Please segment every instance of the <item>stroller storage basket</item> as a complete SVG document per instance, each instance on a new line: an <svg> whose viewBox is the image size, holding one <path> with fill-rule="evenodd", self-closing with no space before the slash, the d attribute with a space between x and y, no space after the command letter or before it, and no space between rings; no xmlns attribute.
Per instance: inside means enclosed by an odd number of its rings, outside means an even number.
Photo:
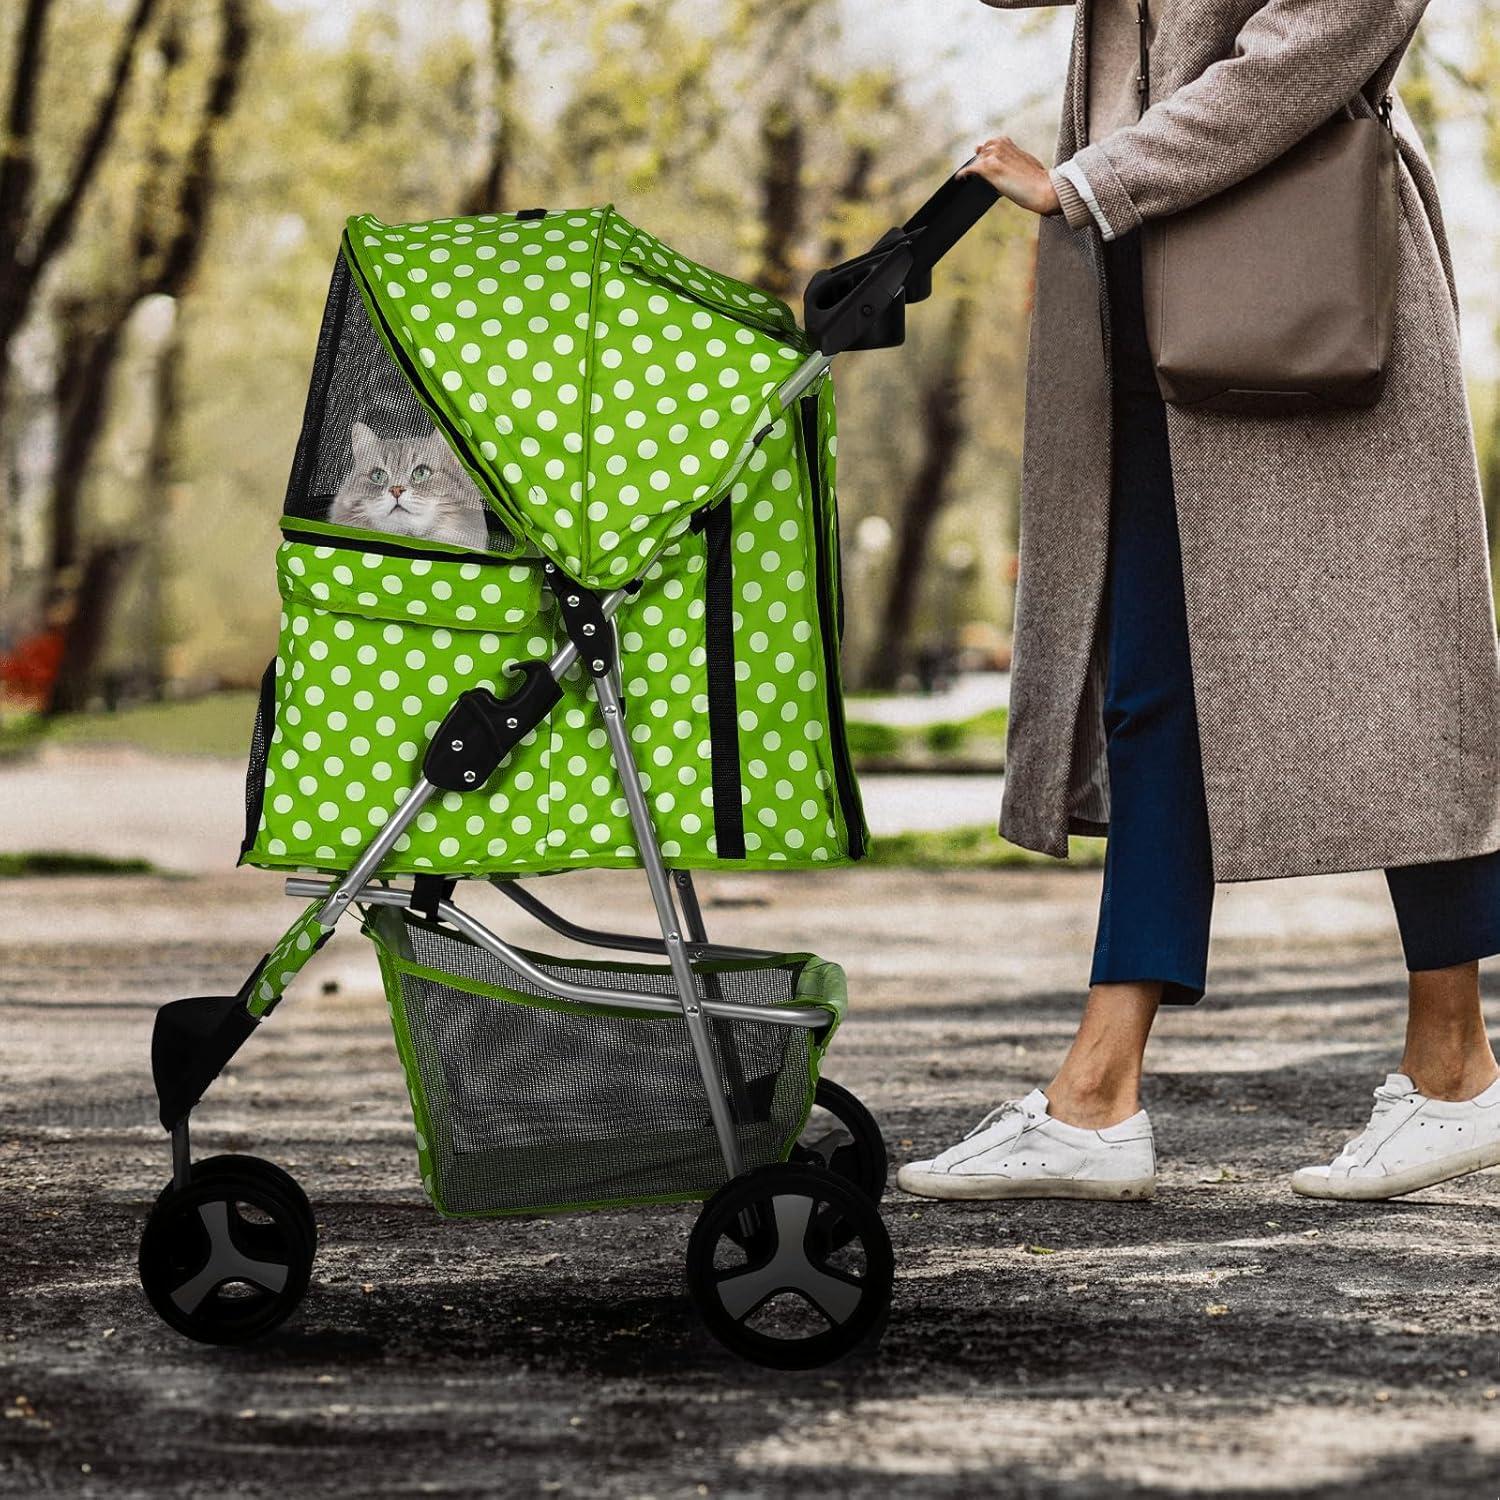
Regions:
<svg viewBox="0 0 1500 1500"><path fill-rule="evenodd" d="M366 925L377 945L395 1033L412 1101L423 1184L436 1208L450 1217L704 1199L725 1182L725 1168L686 1025L680 1013L618 1010L557 1000L469 939L405 910L382 906L371 913ZM823 1053L845 1007L844 976L838 967L804 953L702 965L703 997L744 1004L816 1006L827 1012L827 1026L816 1029L710 1017L709 1033L747 1169L785 1159L807 1119ZM675 997L671 970L667 966L559 959L527 953L527 958L551 977L596 988Z"/></svg>

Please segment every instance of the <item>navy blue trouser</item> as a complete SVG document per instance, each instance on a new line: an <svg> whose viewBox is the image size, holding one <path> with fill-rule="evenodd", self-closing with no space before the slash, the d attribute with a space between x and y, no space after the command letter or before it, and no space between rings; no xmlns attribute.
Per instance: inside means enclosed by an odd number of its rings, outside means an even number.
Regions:
<svg viewBox="0 0 1500 1500"><path fill-rule="evenodd" d="M1161 981L1164 1003L1191 1004L1204 993L1214 889L1166 418L1147 346L1140 288L1139 231L1105 242L1111 309L1115 433L1109 561L1104 609L1109 651L1104 710L1111 811L1099 921L1091 982ZM1500 952L1500 852L1468 859L1391 869L1386 872L1408 969L1446 968Z"/></svg>

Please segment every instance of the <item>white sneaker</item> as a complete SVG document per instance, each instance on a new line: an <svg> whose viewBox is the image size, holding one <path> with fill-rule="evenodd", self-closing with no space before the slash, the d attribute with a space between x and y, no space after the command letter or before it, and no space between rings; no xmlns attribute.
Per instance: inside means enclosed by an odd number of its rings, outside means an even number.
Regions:
<svg viewBox="0 0 1500 1500"><path fill-rule="evenodd" d="M1096 1131L1072 1126L1049 1115L1047 1095L1038 1088L1019 1100L1008 1101L984 1118L964 1140L936 1157L904 1165L897 1174L898 1187L915 1195L954 1200L991 1200L1021 1198L1150 1199L1155 1189L1154 1146L1149 1118L1143 1109L1115 1126Z"/></svg>
<svg viewBox="0 0 1500 1500"><path fill-rule="evenodd" d="M1417 1091L1410 1077L1395 1072L1374 1092L1375 1104L1369 1124L1361 1134L1348 1142L1331 1164L1303 1168L1292 1175L1291 1186L1298 1194L1325 1199L1374 1200L1399 1196L1500 1163L1500 1079L1470 1101L1433 1100Z"/></svg>

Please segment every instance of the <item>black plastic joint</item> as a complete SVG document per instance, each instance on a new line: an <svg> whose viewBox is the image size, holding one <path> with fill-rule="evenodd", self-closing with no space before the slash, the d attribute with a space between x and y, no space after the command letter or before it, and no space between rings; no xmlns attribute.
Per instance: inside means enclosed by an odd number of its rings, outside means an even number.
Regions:
<svg viewBox="0 0 1500 1500"><path fill-rule="evenodd" d="M593 678L606 676L614 664L614 635L597 593L574 582L550 562L545 568L548 583L557 598L565 630L579 654L579 659Z"/></svg>
<svg viewBox="0 0 1500 1500"><path fill-rule="evenodd" d="M153 1077L159 1104L159 1119L168 1132L189 1115L206 1090L260 1023L245 1008L249 982L237 995L183 999L167 1003L158 1009L153 1030L151 1053ZM264 958L252 979L264 968Z"/></svg>
<svg viewBox="0 0 1500 1500"><path fill-rule="evenodd" d="M508 754L546 718L563 694L545 661L533 660L518 665L525 681L503 700L486 688L467 689L457 700L432 739L424 758L423 775L438 789L462 792L478 790L489 778Z"/></svg>

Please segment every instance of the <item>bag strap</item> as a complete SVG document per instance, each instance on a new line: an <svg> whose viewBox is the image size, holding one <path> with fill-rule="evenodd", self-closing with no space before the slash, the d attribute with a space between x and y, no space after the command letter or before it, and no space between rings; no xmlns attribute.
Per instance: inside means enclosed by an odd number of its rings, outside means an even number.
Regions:
<svg viewBox="0 0 1500 1500"><path fill-rule="evenodd" d="M1138 0L1138 13L1137 17L1139 60L1136 84L1138 99L1138 118L1145 113L1149 98L1150 72L1148 34L1150 19L1148 0Z"/></svg>

